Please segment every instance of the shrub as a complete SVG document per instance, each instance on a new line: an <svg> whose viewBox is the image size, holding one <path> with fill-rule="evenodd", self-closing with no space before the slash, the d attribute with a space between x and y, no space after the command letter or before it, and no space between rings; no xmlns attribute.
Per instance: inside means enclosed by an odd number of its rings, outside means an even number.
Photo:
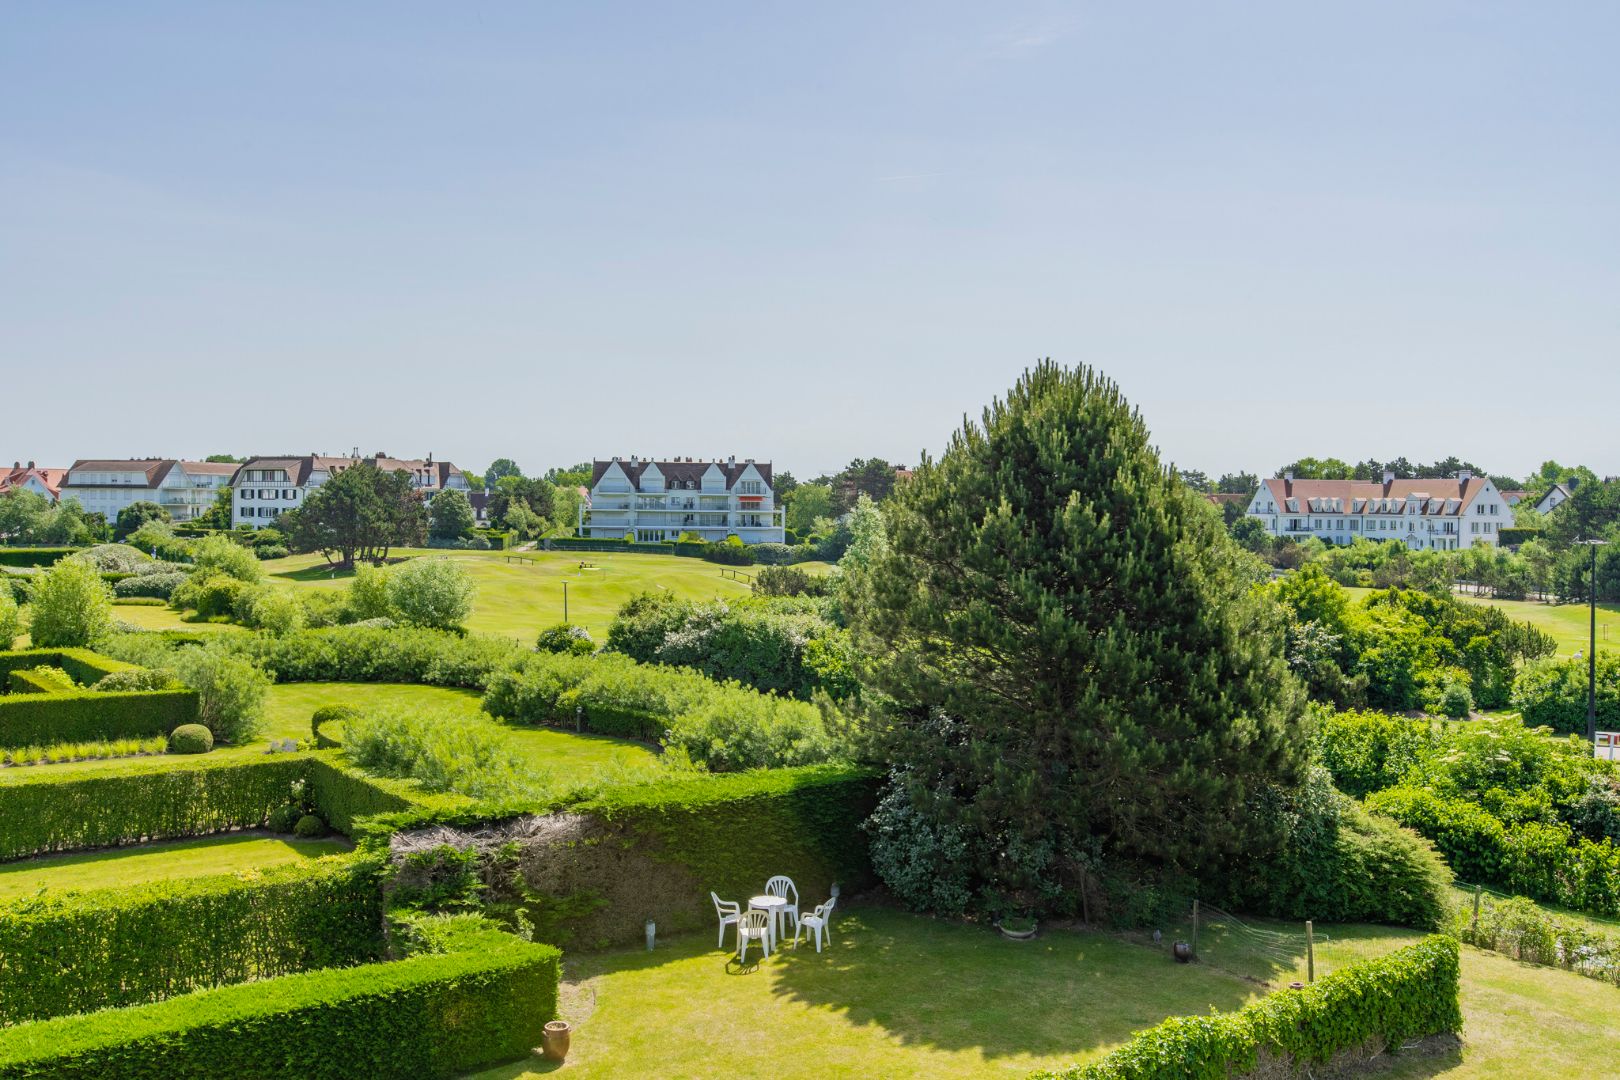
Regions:
<svg viewBox="0 0 1620 1080"><path fill-rule="evenodd" d="M142 668L130 668L111 672L99 679L91 688L98 693L165 690L174 687L174 681L166 672Z"/></svg>
<svg viewBox="0 0 1620 1080"><path fill-rule="evenodd" d="M4 582L0 582L0 651L9 651L22 631L18 606L9 587L6 587Z"/></svg>
<svg viewBox="0 0 1620 1080"><path fill-rule="evenodd" d="M837 758L839 749L827 730L819 710L810 704L780 699L735 686L723 686L672 718L662 740L665 748L684 753L687 758L717 772L810 765Z"/></svg>
<svg viewBox="0 0 1620 1080"><path fill-rule="evenodd" d="M1467 682L1461 679L1449 679L1444 685L1440 701L1440 710L1444 716L1455 719L1466 719L1471 715L1474 705L1472 694Z"/></svg>
<svg viewBox="0 0 1620 1080"><path fill-rule="evenodd" d="M1482 894L1477 921L1470 903L1459 903L1453 909L1449 932L1464 943L1499 952L1522 962L1562 967L1599 980L1620 984L1620 936L1608 933L1582 920L1568 918L1543 909L1526 897L1501 898Z"/></svg>
<svg viewBox="0 0 1620 1080"><path fill-rule="evenodd" d="M357 621L387 617L392 614L388 592L389 571L385 568L362 564L356 567L355 574L348 587L348 605Z"/></svg>
<svg viewBox="0 0 1620 1080"><path fill-rule="evenodd" d="M61 559L74 554L81 549L70 547L0 547L0 566L23 567L42 567L51 566Z"/></svg>
<svg viewBox="0 0 1620 1080"><path fill-rule="evenodd" d="M390 571L387 583L387 596L391 613L411 625L440 629L458 628L470 613L476 588L467 570L458 561L442 558L412 560Z"/></svg>
<svg viewBox="0 0 1620 1080"><path fill-rule="evenodd" d="M112 543L91 546L75 554L74 558L90 563L97 571L130 574L144 573L155 561L144 551L128 544Z"/></svg>
<svg viewBox="0 0 1620 1080"><path fill-rule="evenodd" d="M526 943L508 934L482 933L448 945L453 951L416 956L393 963L294 974L253 984L212 989L148 1005L24 1025L0 1033L0 1077L167 1077L236 1075L264 1080L345 1080L358 1074L382 1080L439 1080L528 1055L540 1041L544 1023L556 1015L560 953L553 947ZM426 934L427 939L445 943L449 935Z"/></svg>
<svg viewBox="0 0 1620 1080"><path fill-rule="evenodd" d="M825 574L815 574L790 566L766 566L756 573L750 589L757 595L786 597L830 595L833 578Z"/></svg>
<svg viewBox="0 0 1620 1080"><path fill-rule="evenodd" d="M1375 922L1437 930L1444 919L1451 873L1429 842L1366 810L1334 789L1325 770L1314 766L1304 784L1294 790L1268 789L1251 801L1250 815L1260 834L1276 837L1269 849L1259 848L1238 863L1224 903L1239 909L1277 917L1339 922Z"/></svg>
<svg viewBox="0 0 1620 1080"><path fill-rule="evenodd" d="M1428 719L1414 719L1371 711L1318 712L1312 738L1313 756L1327 768L1335 785L1342 791L1357 798L1398 784L1406 774L1440 744L1441 735Z"/></svg>
<svg viewBox="0 0 1620 1080"><path fill-rule="evenodd" d="M773 566L782 566L799 560L799 552L796 547L786 543L760 543L749 547L755 563Z"/></svg>
<svg viewBox="0 0 1620 1080"><path fill-rule="evenodd" d="M291 553L289 548L283 545L256 545L253 549L256 558L266 561L288 557Z"/></svg>
<svg viewBox="0 0 1620 1080"><path fill-rule="evenodd" d="M58 896L47 894L0 904L0 954L7 958L7 991L0 1003L0 1025L157 1000L196 989L375 959L381 954L381 898L373 880L378 866L372 857L350 855L260 871L250 878L224 875L161 882Z"/></svg>
<svg viewBox="0 0 1620 1080"><path fill-rule="evenodd" d="M862 826L871 838L871 858L874 871L896 898L911 910L953 917L965 914L973 898L968 833L963 829L918 813L904 784L889 784L875 810Z"/></svg>
<svg viewBox="0 0 1620 1080"><path fill-rule="evenodd" d="M173 590L169 599L170 606L177 610L193 610L203 619L235 616L251 587L240 579L223 574L200 571Z"/></svg>
<svg viewBox="0 0 1620 1080"><path fill-rule="evenodd" d="M299 595L304 608L304 625L310 628L324 628L349 623L355 620L355 615L350 605L350 598L348 592L336 590L304 590Z"/></svg>
<svg viewBox="0 0 1620 1080"><path fill-rule="evenodd" d="M216 739L227 743L240 744L251 739L263 726L265 700L271 683L269 677L252 662L211 642L204 647L181 650L175 657L175 669L179 679L197 693L197 720L210 730Z"/></svg>
<svg viewBox="0 0 1620 1080"><path fill-rule="evenodd" d="M69 693L80 689L70 676L60 667L44 664L30 669L14 670L10 673L12 692L32 692L52 694Z"/></svg>
<svg viewBox="0 0 1620 1080"><path fill-rule="evenodd" d="M170 753L181 754L203 754L212 750L214 743L213 734L208 728L200 724L188 724L177 727L170 733L167 748Z"/></svg>
<svg viewBox="0 0 1620 1080"><path fill-rule="evenodd" d="M1301 991L1285 990L1266 997L1237 1012L1173 1018L1133 1036L1129 1042L1100 1060L1059 1070L1035 1072L1030 1080L1220 1080L1249 1073L1259 1067L1261 1054L1286 1060L1285 1068L1295 1073L1328 1063L1337 1053L1372 1048L1397 1050L1409 1040L1461 1030L1459 945L1453 938L1437 935L1377 959L1358 962L1327 975Z"/></svg>
<svg viewBox="0 0 1620 1080"><path fill-rule="evenodd" d="M707 545L702 554L702 558L709 561L729 565L751 565L755 560L750 548L736 535L730 535L724 540Z"/></svg>
<svg viewBox="0 0 1620 1080"><path fill-rule="evenodd" d="M110 630L112 591L89 563L75 558L63 560L41 575L32 590L30 631L33 644L36 648L85 647Z"/></svg>
<svg viewBox="0 0 1620 1080"><path fill-rule="evenodd" d="M516 797L532 787L535 779L508 732L490 721L443 712L424 712L413 709L379 709L360 712L346 719L343 742L347 758L362 768L387 776L415 779L429 792L453 792L482 800Z"/></svg>
<svg viewBox="0 0 1620 1080"><path fill-rule="evenodd" d="M1586 727L1587 661L1571 659L1545 660L1530 664L1515 680L1512 703L1528 726L1548 726L1556 732L1584 734ZM1598 730L1620 730L1620 654L1609 651L1599 653L1596 659L1596 704Z"/></svg>
<svg viewBox="0 0 1620 1080"><path fill-rule="evenodd" d="M1367 809L1387 816L1433 841L1452 869L1463 880L1481 882L1501 881L1506 868L1506 832L1500 821L1473 802L1442 797L1424 789L1398 787L1371 794L1366 801Z"/></svg>
<svg viewBox="0 0 1620 1080"><path fill-rule="evenodd" d="M317 748L329 748L337 746L338 742L323 732L324 725L331 723L345 723L360 713L359 709L349 705L328 705L316 709L311 717L311 731Z"/></svg>
<svg viewBox="0 0 1620 1080"><path fill-rule="evenodd" d="M536 642L536 650L542 652L581 655L589 655L595 652L595 644L588 631L583 627L573 624L561 623L541 631Z"/></svg>
<svg viewBox="0 0 1620 1080"><path fill-rule="evenodd" d="M257 557L251 551L227 537L219 534L213 534L199 540L192 546L191 557L199 576L222 575L250 584L255 584L263 580L264 572Z"/></svg>
<svg viewBox="0 0 1620 1080"><path fill-rule="evenodd" d="M281 834L291 834L304 815L303 807L295 803L287 803L272 810L267 818L265 827L271 832Z"/></svg>
<svg viewBox="0 0 1620 1080"><path fill-rule="evenodd" d="M286 591L264 586L252 593L248 609L248 624L274 636L281 637L303 628L306 618L306 609L300 597Z"/></svg>
<svg viewBox="0 0 1620 1080"><path fill-rule="evenodd" d="M302 838L316 838L326 835L328 831L326 823L319 817L313 814L303 814L296 822L293 829L294 834Z"/></svg>
<svg viewBox="0 0 1620 1080"><path fill-rule="evenodd" d="M505 637L455 634L423 628L389 628L354 625L320 630L304 630L279 638L242 634L218 635L214 646L250 658L281 682L395 682L483 689L493 672L526 655L521 646Z"/></svg>
<svg viewBox="0 0 1620 1080"><path fill-rule="evenodd" d="M151 598L168 601L175 591L189 580L189 575L180 571L165 571L160 573L146 574L125 578L114 583L113 588L115 596L122 599Z"/></svg>

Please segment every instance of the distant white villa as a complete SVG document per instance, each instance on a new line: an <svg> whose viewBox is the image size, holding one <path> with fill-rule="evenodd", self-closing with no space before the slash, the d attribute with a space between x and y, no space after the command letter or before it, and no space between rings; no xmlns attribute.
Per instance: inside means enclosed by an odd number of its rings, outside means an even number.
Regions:
<svg viewBox="0 0 1620 1080"><path fill-rule="evenodd" d="M113 523L120 511L136 502L152 502L164 508L176 522L190 521L213 506L219 489L229 486L237 468L236 464L165 459L80 459L71 466L59 490L59 496L76 498L87 512L99 512Z"/></svg>
<svg viewBox="0 0 1620 1080"><path fill-rule="evenodd" d="M675 541L682 533L693 533L711 542L735 535L748 544L785 541L784 513L774 501L771 463L731 457L724 461L684 458L655 461L632 455L627 461L617 457L594 461L589 506L579 508L578 534L584 538L633 539L638 542Z"/></svg>
<svg viewBox="0 0 1620 1080"><path fill-rule="evenodd" d="M446 488L471 492L470 484L460 469L448 462L434 462L431 454L425 459L394 459L380 452L370 457L348 456L255 457L249 460L237 471L234 484L232 526L257 528L272 524L284 511L299 507L312 491L344 469L366 462L384 471L409 473L413 487L429 498Z"/></svg>
<svg viewBox="0 0 1620 1080"><path fill-rule="evenodd" d="M1513 514L1506 500L1489 479L1463 471L1455 478L1430 478L1398 480L1387 469L1382 481L1322 480L1294 480L1291 473L1264 482L1249 503L1247 514L1261 521L1272 536L1300 539L1313 536L1330 543L1347 544L1361 536L1374 541L1399 540L1414 550L1457 550L1479 544L1498 545L1500 529L1513 526Z"/></svg>

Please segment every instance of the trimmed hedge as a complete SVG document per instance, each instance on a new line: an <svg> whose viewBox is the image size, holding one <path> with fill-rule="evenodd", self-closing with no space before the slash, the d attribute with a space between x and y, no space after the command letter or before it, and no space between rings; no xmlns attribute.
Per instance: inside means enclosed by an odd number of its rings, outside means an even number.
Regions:
<svg viewBox="0 0 1620 1080"><path fill-rule="evenodd" d="M187 759L139 760L87 770L59 772L49 768L0 770L0 861L46 853L115 846L148 840L181 838L264 825L271 811L289 801L294 784L307 776L308 759L293 754L248 760Z"/></svg>
<svg viewBox="0 0 1620 1080"><path fill-rule="evenodd" d="M311 972L190 994L154 1004L26 1024L0 1032L0 1080L170 1080L175 1077L236 1076L270 1080L347 1080L358 1075L383 1080L423 1080L453 1076L528 1055L540 1042L544 1023L556 1016L560 953L553 947L526 943L510 935L490 933L464 939L459 951L360 967Z"/></svg>
<svg viewBox="0 0 1620 1080"><path fill-rule="evenodd" d="M346 855L264 870L250 876L222 875L20 899L0 905L0 1025L159 1000L198 989L378 959L384 947L381 895L375 879L380 863L373 855Z"/></svg>
<svg viewBox="0 0 1620 1080"><path fill-rule="evenodd" d="M344 626L295 632L278 637L258 634L231 635L220 644L254 660L280 682L395 682L482 689L494 672L526 653L522 646L510 639L481 635L463 635L431 629Z"/></svg>
<svg viewBox="0 0 1620 1080"><path fill-rule="evenodd" d="M81 549L70 547L54 547L16 548L0 547L0 566L33 567L44 567L53 565L62 558Z"/></svg>
<svg viewBox="0 0 1620 1080"><path fill-rule="evenodd" d="M0 769L0 861L53 852L117 846L150 840L183 838L266 825L272 812L293 800L298 784L308 782L307 800L336 830L352 836L361 817L406 811L441 812L468 804L462 796L425 794L410 782L368 777L316 752L241 759L211 757L140 759L90 770L56 771L50 768Z"/></svg>
<svg viewBox="0 0 1620 1080"><path fill-rule="evenodd" d="M1369 1044L1398 1047L1406 1040L1461 1031L1462 1021L1459 1000L1459 945L1453 938L1437 935L1387 955L1340 969L1300 991L1287 990L1268 996L1236 1012L1173 1018L1134 1036L1127 1044L1097 1062L1033 1074L1031 1080L1222 1080L1254 1070L1265 1059L1284 1059L1294 1068L1328 1064L1338 1053L1358 1050Z"/></svg>
<svg viewBox="0 0 1620 1080"><path fill-rule="evenodd" d="M59 667L78 683L92 685L110 673L133 670L134 666L81 649L42 650L0 652L0 675L17 690L25 683L31 692L0 696L0 748L7 748L164 735L179 725L195 722L197 715L197 693L184 689L104 692L84 690L60 691L28 675L28 670L42 665Z"/></svg>

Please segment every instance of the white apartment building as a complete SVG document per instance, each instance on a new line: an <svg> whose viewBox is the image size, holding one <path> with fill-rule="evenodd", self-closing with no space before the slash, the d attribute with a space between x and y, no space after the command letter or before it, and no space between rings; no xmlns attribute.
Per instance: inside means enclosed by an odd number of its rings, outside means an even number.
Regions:
<svg viewBox="0 0 1620 1080"><path fill-rule="evenodd" d="M394 459L380 452L370 457L307 455L299 457L255 457L242 465L234 480L232 527L258 528L272 524L284 511L299 507L312 491L342 470L364 462L390 472L402 471L410 474L412 486L427 500L442 490L454 488L471 493L470 484L461 470L449 462L435 462L431 454L425 459Z"/></svg>
<svg viewBox="0 0 1620 1080"><path fill-rule="evenodd" d="M1500 530L1514 525L1511 507L1489 479L1461 472L1456 479L1432 478L1397 480L1386 470L1383 481L1294 480L1291 474L1265 481L1250 501L1247 514L1261 521L1272 536L1302 539L1312 536L1341 546L1362 537L1375 541L1400 540L1413 550L1460 550L1477 544L1498 545Z"/></svg>
<svg viewBox="0 0 1620 1080"><path fill-rule="evenodd" d="M237 464L160 459L78 460L71 466L60 488L60 497L77 499L87 512L100 513L113 523L121 510L139 501L153 502L165 509L177 523L193 520L212 507L220 489L230 486Z"/></svg>
<svg viewBox="0 0 1620 1080"><path fill-rule="evenodd" d="M771 480L773 466L750 459L707 460L687 458L653 461L631 456L628 461L617 458L594 461L588 511L581 505L578 532L581 537L619 540L628 536L639 542L673 541L689 531L709 541L721 541L734 534L745 543L782 543L785 538L784 511L776 506Z"/></svg>

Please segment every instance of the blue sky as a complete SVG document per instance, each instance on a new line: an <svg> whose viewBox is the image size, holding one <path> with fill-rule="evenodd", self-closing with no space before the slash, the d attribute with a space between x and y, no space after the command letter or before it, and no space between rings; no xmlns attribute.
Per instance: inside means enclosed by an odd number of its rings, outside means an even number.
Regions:
<svg viewBox="0 0 1620 1080"><path fill-rule="evenodd" d="M1188 467L1265 470L1303 454L1431 459L1453 453L1516 474L1554 457L1620 473L1620 131L1620 9L1608 4L1364 3L1335 4L11 4L0 10L0 361L6 377L0 457L64 464L76 456L374 450L448 458L477 469L503 454L532 469L615 453L759 456L807 477L861 454L911 463L1040 356L1103 367L1142 410L1166 456Z"/></svg>

